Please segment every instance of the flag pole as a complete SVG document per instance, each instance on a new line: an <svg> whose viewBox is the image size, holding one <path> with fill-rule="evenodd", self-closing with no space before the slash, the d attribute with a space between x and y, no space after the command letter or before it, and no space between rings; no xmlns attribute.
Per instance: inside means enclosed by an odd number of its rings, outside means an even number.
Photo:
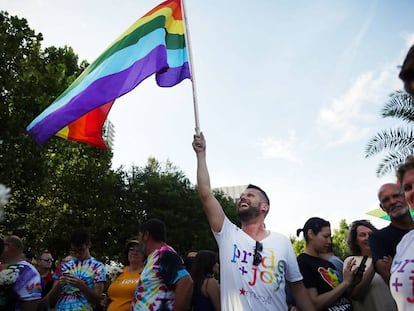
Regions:
<svg viewBox="0 0 414 311"><path fill-rule="evenodd" d="M188 52L188 59L190 72L191 76L193 101L194 110L195 122L195 130L196 134L200 134L199 116L198 112L197 91L194 71L193 66L193 60L191 47L190 40L189 28L188 26L187 15L185 9L184 0L181 0L181 4L183 17L184 21L184 34Z"/></svg>

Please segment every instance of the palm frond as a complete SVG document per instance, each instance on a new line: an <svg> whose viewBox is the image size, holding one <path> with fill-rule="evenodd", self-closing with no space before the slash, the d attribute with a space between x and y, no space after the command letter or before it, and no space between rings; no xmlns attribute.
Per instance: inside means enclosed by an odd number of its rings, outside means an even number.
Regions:
<svg viewBox="0 0 414 311"><path fill-rule="evenodd" d="M368 142L365 149L365 157L367 158L374 155L387 150L393 151L395 149L405 149L413 151L414 149L414 132L413 128L396 128L394 129L383 130L379 132L372 138Z"/></svg>
<svg viewBox="0 0 414 311"><path fill-rule="evenodd" d="M414 98L410 95L404 91L399 90L390 94L390 98L381 111L382 117L393 117L409 122L414 122Z"/></svg>
<svg viewBox="0 0 414 311"><path fill-rule="evenodd" d="M390 152L383 158L381 162L378 166L376 173L378 177L381 177L388 173L393 172L394 172L397 166L404 162L405 158L413 153L413 149L406 149L408 148Z"/></svg>

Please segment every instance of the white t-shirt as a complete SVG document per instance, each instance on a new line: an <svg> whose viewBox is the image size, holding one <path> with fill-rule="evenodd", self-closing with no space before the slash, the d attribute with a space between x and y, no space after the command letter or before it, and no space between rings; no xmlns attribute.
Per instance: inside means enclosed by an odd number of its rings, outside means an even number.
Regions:
<svg viewBox="0 0 414 311"><path fill-rule="evenodd" d="M253 266L253 259L256 241L238 227L231 223L226 216L225 218L221 232L214 234L219 247L220 267L221 311L262 311L269 310L276 311L287 310L285 287L285 281L294 282L302 280L296 258L290 240L282 234L271 232L266 238L261 241L263 248L261 252L262 260L258 266Z"/></svg>
<svg viewBox="0 0 414 311"><path fill-rule="evenodd" d="M414 230L412 230L405 235L397 246L396 253L392 264L390 282L389 284L392 295L397 304L398 310L414 310L414 234Z"/></svg>

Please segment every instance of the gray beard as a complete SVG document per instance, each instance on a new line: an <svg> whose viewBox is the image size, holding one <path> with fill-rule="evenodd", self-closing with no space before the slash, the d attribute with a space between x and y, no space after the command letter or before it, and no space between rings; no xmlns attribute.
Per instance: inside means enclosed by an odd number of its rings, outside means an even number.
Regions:
<svg viewBox="0 0 414 311"><path fill-rule="evenodd" d="M260 215L260 211L258 208L254 207L250 207L250 208L246 210L238 211L238 216L240 220L240 222L248 222L254 219Z"/></svg>
<svg viewBox="0 0 414 311"><path fill-rule="evenodd" d="M406 214L409 214L409 209L408 205L404 207L407 209L405 211L401 211L398 215L391 217L391 215L390 216L389 214L390 218L395 219L399 219L406 216ZM393 213L391 212L392 215Z"/></svg>

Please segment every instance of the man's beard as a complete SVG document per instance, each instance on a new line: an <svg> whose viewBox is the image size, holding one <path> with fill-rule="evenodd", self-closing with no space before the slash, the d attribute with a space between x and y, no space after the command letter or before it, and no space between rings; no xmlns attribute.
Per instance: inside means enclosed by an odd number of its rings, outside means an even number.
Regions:
<svg viewBox="0 0 414 311"><path fill-rule="evenodd" d="M394 212L393 210L389 212L389 214L390 218L394 219L398 219L403 217L407 214L409 213L409 209L408 205L405 205L402 209L395 213Z"/></svg>
<svg viewBox="0 0 414 311"><path fill-rule="evenodd" d="M248 222L253 219L260 215L260 211L259 207L250 206L248 209L240 210L238 210L238 216L241 222L243 223Z"/></svg>

